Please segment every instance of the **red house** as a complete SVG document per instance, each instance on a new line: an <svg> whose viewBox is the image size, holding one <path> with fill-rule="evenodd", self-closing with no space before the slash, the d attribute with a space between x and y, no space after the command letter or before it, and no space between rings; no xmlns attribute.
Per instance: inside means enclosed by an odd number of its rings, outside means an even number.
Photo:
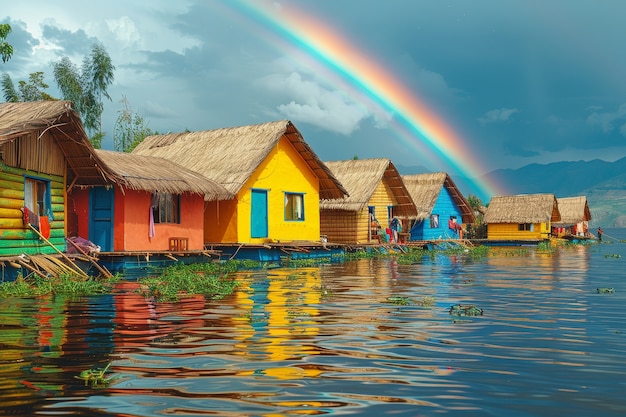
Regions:
<svg viewBox="0 0 626 417"><path fill-rule="evenodd" d="M68 196L68 235L87 239L100 247L102 252L195 251L204 250L204 201L228 200L234 198L233 194L220 185L195 172L162 158L101 150L95 150L96 154L103 162L107 170L120 179L118 183L105 187L75 187Z"/></svg>

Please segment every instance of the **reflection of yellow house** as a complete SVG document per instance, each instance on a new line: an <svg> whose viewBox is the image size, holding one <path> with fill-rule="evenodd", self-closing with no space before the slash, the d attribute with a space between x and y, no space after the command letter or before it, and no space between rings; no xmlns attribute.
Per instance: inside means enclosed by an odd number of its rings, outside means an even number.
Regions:
<svg viewBox="0 0 626 417"><path fill-rule="evenodd" d="M389 223L393 216L404 217L414 217L418 214L415 205L399 173L391 160L384 158L376 158L326 162L327 166L348 191L349 197L321 201L321 233L327 236L330 242L349 243L365 243L378 240L379 233L389 227ZM382 228L379 232L378 224Z"/></svg>
<svg viewBox="0 0 626 417"><path fill-rule="evenodd" d="M560 220L560 214L556 197L552 194L525 194L527 195L497 196L492 198L485 213L483 221L488 226L488 240L540 240L550 238L551 224Z"/></svg>
<svg viewBox="0 0 626 417"><path fill-rule="evenodd" d="M258 356L257 361L265 365L259 369L241 371L240 375L261 374L280 379L293 379L319 376L323 371L312 366L300 367L295 364L287 367L282 362L298 357L303 357L319 354L315 344L304 345L300 342L303 335L314 338L319 332L317 317L319 313L317 306L321 301L323 292L321 280L316 268L309 269L299 269L297 273L287 269L276 269L264 280L257 278L248 284L243 280L235 295L237 306L244 310L250 310L248 315L235 320L233 324L237 329L234 336L239 350L247 356Z"/></svg>
<svg viewBox="0 0 626 417"><path fill-rule="evenodd" d="M151 136L146 138L132 153L163 157L219 183L237 197L231 200L205 203L204 241L219 243L262 243L270 241L320 241L319 199L340 198L347 194L343 187L305 141L300 133L290 121L283 120L256 125L203 131Z"/></svg>

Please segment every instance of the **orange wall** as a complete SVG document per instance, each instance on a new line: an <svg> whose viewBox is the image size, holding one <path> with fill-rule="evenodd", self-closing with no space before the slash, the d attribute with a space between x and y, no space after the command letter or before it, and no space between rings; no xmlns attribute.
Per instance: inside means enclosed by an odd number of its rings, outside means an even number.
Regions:
<svg viewBox="0 0 626 417"><path fill-rule="evenodd" d="M155 234L154 238L149 238L149 217L152 196L149 192L126 190L124 195L118 187L115 194L115 216L114 239L114 251L169 250L169 237L179 237L188 238L188 250L204 250L203 223L204 200L202 196L196 195L181 195L180 202L180 224L163 224L155 223Z"/></svg>
<svg viewBox="0 0 626 417"><path fill-rule="evenodd" d="M116 186L114 200L114 232L113 241L114 251L128 251L169 250L169 237L179 237L188 238L188 250L204 250L203 230L204 226L203 216L204 208L204 201L202 196L196 195L182 195L180 201L180 224L155 224L155 234L154 238L149 238L149 217L151 201L151 192L125 190L123 194L120 188ZM68 199L68 213L76 213L78 220L78 236L89 239L89 189L73 189Z"/></svg>

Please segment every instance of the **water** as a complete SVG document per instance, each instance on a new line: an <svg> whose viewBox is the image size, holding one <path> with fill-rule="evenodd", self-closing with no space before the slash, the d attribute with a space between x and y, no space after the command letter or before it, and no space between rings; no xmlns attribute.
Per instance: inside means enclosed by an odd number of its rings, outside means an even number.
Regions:
<svg viewBox="0 0 626 417"><path fill-rule="evenodd" d="M278 269L239 275L243 287L223 301L206 301L200 296L177 303L148 302L125 284L114 294L71 301L63 298L0 300L0 415L47 416L287 416L291 415L494 416L617 416L626 414L626 285L625 281L626 243L626 229L605 230L605 244L562 249L552 254L508 248L481 259L439 256L411 265L400 265L393 259L357 261L303 269ZM83 370L105 367L111 361L110 385L91 387L76 377ZM448 310L453 304L475 304L485 312L479 317L452 317ZM599 294L597 288L614 287L614 293ZM393 300L410 301L406 306Z"/></svg>

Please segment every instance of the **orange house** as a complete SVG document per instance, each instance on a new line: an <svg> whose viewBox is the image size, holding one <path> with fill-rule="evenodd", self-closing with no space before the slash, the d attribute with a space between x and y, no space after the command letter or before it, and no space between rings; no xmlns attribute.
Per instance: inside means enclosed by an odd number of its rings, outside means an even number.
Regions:
<svg viewBox="0 0 626 417"><path fill-rule="evenodd" d="M117 183L108 187L84 187L73 190L69 196L69 218L70 236L77 236L87 239L100 247L102 252L115 252L185 250L204 250L204 209L205 201L232 199L233 195L223 187L197 173L182 167L173 162L161 158L101 150L96 150L96 154L103 162L108 170L120 178Z"/></svg>

